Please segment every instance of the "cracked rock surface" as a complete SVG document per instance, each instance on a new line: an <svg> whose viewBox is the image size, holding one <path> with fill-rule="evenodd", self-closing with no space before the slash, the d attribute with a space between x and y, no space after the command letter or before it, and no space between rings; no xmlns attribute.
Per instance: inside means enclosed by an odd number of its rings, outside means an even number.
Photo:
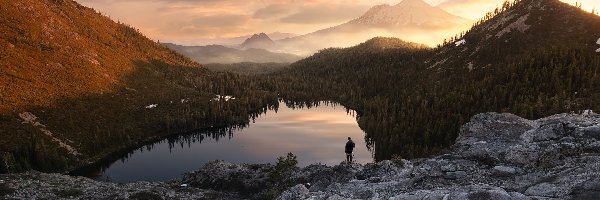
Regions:
<svg viewBox="0 0 600 200"><path fill-rule="evenodd" d="M424 159L393 161L384 161L363 166L358 165L349 173L354 173L348 181L326 184L310 183L309 193L301 197L307 199L600 199L600 115L587 111L582 114L560 114L536 120L528 120L511 114L485 113L477 115L461 128L460 134L448 153Z"/></svg>

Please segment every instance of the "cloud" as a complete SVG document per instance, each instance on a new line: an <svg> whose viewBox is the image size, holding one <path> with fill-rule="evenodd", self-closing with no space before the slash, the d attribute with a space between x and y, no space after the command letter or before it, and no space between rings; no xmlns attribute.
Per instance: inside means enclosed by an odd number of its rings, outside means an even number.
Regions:
<svg viewBox="0 0 600 200"><path fill-rule="evenodd" d="M192 22L194 25L212 27L232 27L245 25L248 21L250 17L243 15L232 15L226 14L228 15L203 16L199 16L195 18Z"/></svg>
<svg viewBox="0 0 600 200"><path fill-rule="evenodd" d="M438 6L442 7L453 6L461 5L478 4L500 3L504 2L505 1L503 0L448 0L443 2Z"/></svg>
<svg viewBox="0 0 600 200"><path fill-rule="evenodd" d="M260 19L269 19L282 17L286 15L288 15L294 11L289 6L285 4L278 3L276 4L271 4L265 7L259 9L254 12L253 17Z"/></svg>
<svg viewBox="0 0 600 200"><path fill-rule="evenodd" d="M475 20L478 20L488 12L493 11L497 7L501 6L505 0L445 0L439 4L439 7L459 16ZM572 5L576 2L582 3L582 8L585 10L590 11L594 8L600 8L600 0L559 0Z"/></svg>
<svg viewBox="0 0 600 200"><path fill-rule="evenodd" d="M227 36L230 33L236 33L248 31L246 27L249 22L250 17L243 15L216 15L212 16L197 16L168 23L155 29L159 34L163 35L178 36L176 37L187 36L217 37Z"/></svg>
<svg viewBox="0 0 600 200"><path fill-rule="evenodd" d="M330 5L326 6L314 6L306 7L293 14L287 16L280 19L280 22L286 23L305 24L315 24L330 23L341 22L358 17L357 13L362 13L370 7L363 6L342 5Z"/></svg>
<svg viewBox="0 0 600 200"><path fill-rule="evenodd" d="M501 5L506 0L448 0L441 3L439 7L451 13L468 19L477 20L487 13L487 12L492 11L497 7Z"/></svg>
<svg viewBox="0 0 600 200"><path fill-rule="evenodd" d="M171 3L185 3L206 4L221 4L231 2L240 3L247 2L249 1L241 0L77 0L75 1L82 2L96 2L109 4L113 3L122 2L138 2L147 3L152 2Z"/></svg>
<svg viewBox="0 0 600 200"><path fill-rule="evenodd" d="M113 19L129 24L138 28L145 34L151 38L171 42L196 40L200 38L214 38L233 37L263 32L281 32L303 34L340 24L360 16L370 7L380 4L397 4L402 0L75 0L86 6L91 7L109 16ZM431 3L437 3L444 0L425 0Z"/></svg>

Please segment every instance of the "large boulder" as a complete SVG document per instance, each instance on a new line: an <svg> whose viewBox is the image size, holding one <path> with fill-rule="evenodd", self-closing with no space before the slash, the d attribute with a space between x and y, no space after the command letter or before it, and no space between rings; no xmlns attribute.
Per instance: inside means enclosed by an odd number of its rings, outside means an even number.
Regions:
<svg viewBox="0 0 600 200"><path fill-rule="evenodd" d="M507 149L523 142L520 136L525 132L535 127L536 123L511 114L487 113L476 115L466 124L462 127L459 135L456 140L454 147L454 153L466 158L493 164L500 162L506 154Z"/></svg>
<svg viewBox="0 0 600 200"><path fill-rule="evenodd" d="M184 174L183 182L195 187L206 189L212 189L226 191L235 191L245 193L251 193L265 189L268 185L268 173L273 170L273 165L267 164L236 164L224 162L224 161L217 160L205 164L200 170Z"/></svg>
<svg viewBox="0 0 600 200"><path fill-rule="evenodd" d="M525 167L551 167L564 164L564 158L580 154L583 150L598 151L599 144L596 137L600 132L598 115L588 111L585 115L569 114L562 114L536 120L528 120L511 114L491 113L478 114L472 118L470 122L463 126L453 148L453 153L466 159L477 160L492 165L503 163Z"/></svg>
<svg viewBox="0 0 600 200"><path fill-rule="evenodd" d="M277 199L278 200L292 200L301 199L306 197L307 194L308 196L309 191L303 184L299 184L283 192Z"/></svg>

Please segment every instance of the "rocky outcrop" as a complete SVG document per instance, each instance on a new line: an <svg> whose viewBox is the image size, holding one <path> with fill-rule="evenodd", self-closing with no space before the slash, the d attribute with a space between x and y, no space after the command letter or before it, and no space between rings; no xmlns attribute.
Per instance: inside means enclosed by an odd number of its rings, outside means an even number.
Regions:
<svg viewBox="0 0 600 200"><path fill-rule="evenodd" d="M199 170L185 174L182 182L187 183L194 187L218 190L224 191L239 192L247 194L255 193L265 189L268 187L268 175L273 169L273 165L269 164L234 164L221 161L214 161L206 164Z"/></svg>
<svg viewBox="0 0 600 200"><path fill-rule="evenodd" d="M301 197L309 199L378 199L382 198L399 199L600 199L600 116L589 111L580 114L561 114L537 120L527 120L511 114L487 113L474 116L471 121L463 126L454 146L450 149L449 153L426 159L387 161L361 166L349 172L353 178L347 181L335 182L328 184L321 182L306 183L310 192ZM284 194L296 193L287 190Z"/></svg>
<svg viewBox="0 0 600 200"><path fill-rule="evenodd" d="M124 184L98 182L85 178L35 172L22 174L0 175L0 192L7 191L8 198L80 198L85 199L150 197L169 199L223 198L227 199L272 197L273 191L277 191L278 199L465 199L600 199L600 116L591 112L579 114L562 114L536 120L527 120L511 114L487 113L474 116L471 121L463 126L455 143L446 154L416 160L388 160L376 163L328 166L324 165L312 165L302 168L295 168L286 176L273 176L278 167L270 164L233 164L222 161L210 162L198 171L187 173L183 179L164 183L152 183L144 182ZM284 191L272 190L282 186L289 187Z"/></svg>
<svg viewBox="0 0 600 200"><path fill-rule="evenodd" d="M464 125L454 145L449 149L448 153L425 159L385 161L363 165L354 164L350 165L341 164L336 166L314 165L296 170L285 182L297 184L281 194L278 199L463 199L566 199L570 198L587 199L600 199L600 116L589 111L582 114L561 114L537 120L528 120L511 114L489 113L480 114L473 117L470 122ZM255 170L248 169L253 165L237 165L218 162L214 162L197 172L189 174L187 180L193 185L213 186L209 189L219 189L220 183L230 183L233 179L240 186L237 190L263 186L272 167L266 166L254 166Z"/></svg>
<svg viewBox="0 0 600 200"><path fill-rule="evenodd" d="M181 184L177 181L165 183L159 182L141 182L124 184L95 181L91 179L83 177L76 177L59 174L49 174L32 171L27 173L15 174L8 174L0 175L0 199L101 199L205 199L235 197L234 195L221 193L215 191L200 189Z"/></svg>

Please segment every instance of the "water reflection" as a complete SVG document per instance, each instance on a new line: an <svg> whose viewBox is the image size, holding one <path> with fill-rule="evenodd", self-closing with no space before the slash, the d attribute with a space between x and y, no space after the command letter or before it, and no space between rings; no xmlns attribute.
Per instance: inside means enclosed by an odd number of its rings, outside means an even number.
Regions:
<svg viewBox="0 0 600 200"><path fill-rule="evenodd" d="M338 164L345 160L344 147L348 137L352 137L356 143L355 154L355 161L361 163L373 162L373 154L368 150L365 140L365 134L358 126L355 112L337 104L325 102L321 102L317 104L299 104L291 102L282 103L280 107L274 106L254 119L250 125L239 125L221 129L203 131L199 133L177 136L143 147L130 153L116 162L95 171L100 171L96 178L118 182L127 182L143 180L148 181L162 181L180 177L182 173L195 170L209 161L220 159L236 163L274 163L277 156L281 156L291 152L297 155L300 167L315 163L321 163L331 165Z"/></svg>

